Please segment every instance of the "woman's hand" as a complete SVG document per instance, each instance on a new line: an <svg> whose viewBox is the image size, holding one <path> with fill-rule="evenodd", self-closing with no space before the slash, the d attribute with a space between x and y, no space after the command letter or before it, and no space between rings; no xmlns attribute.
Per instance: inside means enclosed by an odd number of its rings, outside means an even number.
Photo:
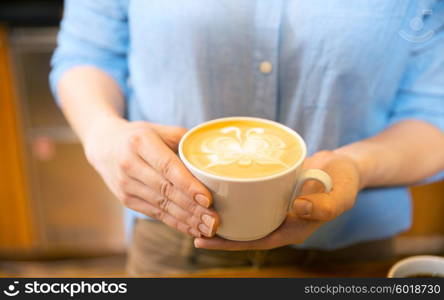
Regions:
<svg viewBox="0 0 444 300"><path fill-rule="evenodd" d="M333 190L329 193L323 193L321 184L314 182L306 182L300 196L294 201L293 210L287 217L284 223L277 229L266 237L258 240L245 242L231 241L217 237L211 238L196 238L194 243L197 248L232 250L269 249L291 244L298 244L302 243L316 230L325 222L332 220L354 206L355 199L360 187L360 175L358 166L352 159L345 155L329 151L321 151L306 159L303 168L316 168L324 170L331 176L333 183Z"/></svg>
<svg viewBox="0 0 444 300"><path fill-rule="evenodd" d="M108 186L123 204L129 208L161 221L166 224L194 237L213 236L219 223L219 219L214 210L210 209L211 201L211 194L185 167L176 154L179 141L186 130L182 128L158 125L145 122L128 122L122 119L113 117L104 117L100 120L95 121L90 131L84 140L85 152L89 161L101 175Z"/></svg>

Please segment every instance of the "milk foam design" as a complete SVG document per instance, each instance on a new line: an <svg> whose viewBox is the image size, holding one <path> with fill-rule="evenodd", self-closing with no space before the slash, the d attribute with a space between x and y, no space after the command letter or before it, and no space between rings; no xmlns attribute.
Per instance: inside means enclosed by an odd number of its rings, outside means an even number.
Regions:
<svg viewBox="0 0 444 300"><path fill-rule="evenodd" d="M247 129L242 136L242 130L234 125L220 129L221 136L212 137L204 140L201 146L201 150L207 157L210 161L206 168L218 165L227 165L236 163L244 166L248 166L254 163L263 164L277 164L287 166L280 158L284 152L286 145L282 139L275 135L266 133L264 129L259 127Z"/></svg>

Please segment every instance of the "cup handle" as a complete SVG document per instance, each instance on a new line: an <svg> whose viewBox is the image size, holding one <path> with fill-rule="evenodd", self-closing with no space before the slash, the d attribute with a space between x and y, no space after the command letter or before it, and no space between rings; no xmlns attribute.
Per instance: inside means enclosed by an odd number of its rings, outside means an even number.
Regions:
<svg viewBox="0 0 444 300"><path fill-rule="evenodd" d="M319 169L303 169L300 174L298 180L292 194L287 210L290 212L293 206L293 202L298 194L299 194L305 182L309 180L314 180L320 182L324 187L324 192L329 193L332 189L332 180L330 176L325 172Z"/></svg>

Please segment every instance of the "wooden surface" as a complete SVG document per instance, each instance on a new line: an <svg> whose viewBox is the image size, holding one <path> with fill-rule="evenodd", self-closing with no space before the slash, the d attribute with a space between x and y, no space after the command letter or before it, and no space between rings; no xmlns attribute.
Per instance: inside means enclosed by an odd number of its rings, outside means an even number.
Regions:
<svg viewBox="0 0 444 300"><path fill-rule="evenodd" d="M125 255L112 255L114 256L95 257L71 259L57 260L25 261L0 261L0 277L112 277L120 277L125 276Z"/></svg>
<svg viewBox="0 0 444 300"><path fill-rule="evenodd" d="M47 276L60 277L126 277L125 268L125 255L113 256L97 258L75 259L47 261L18 261L0 262L0 277L43 277ZM324 265L310 268L294 267L250 268L212 269L201 272L186 274L178 274L174 276L162 276L165 277L292 277L296 278L319 277L385 277L389 269L397 260L392 260L365 262L348 263L333 265ZM154 274L150 277L160 277Z"/></svg>
<svg viewBox="0 0 444 300"><path fill-rule="evenodd" d="M229 269L216 269L190 274L183 274L176 277L250 277L263 277L268 278L272 277L301 278L330 277L386 277L388 271L395 261L380 261L382 262L362 263L354 263L339 265L326 266L315 268L285 267L276 267L257 269L253 268Z"/></svg>
<svg viewBox="0 0 444 300"><path fill-rule="evenodd" d="M33 233L31 215L26 186L23 161L23 146L20 134L19 123L17 119L16 102L16 98L14 93L10 63L9 58L9 50L7 46L6 32L4 28L0 26L0 134L1 140L0 155L0 252L7 251L25 250L30 248L33 243Z"/></svg>

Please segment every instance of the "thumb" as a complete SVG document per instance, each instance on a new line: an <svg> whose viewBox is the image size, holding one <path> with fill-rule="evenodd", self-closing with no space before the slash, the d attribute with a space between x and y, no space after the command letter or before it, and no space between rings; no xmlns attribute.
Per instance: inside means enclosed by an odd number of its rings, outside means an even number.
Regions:
<svg viewBox="0 0 444 300"><path fill-rule="evenodd" d="M173 126L169 126L157 124L151 124L151 128L156 131L165 144L167 144L170 149L177 153L178 149L178 145L182 137L187 131L187 129L182 127Z"/></svg>
<svg viewBox="0 0 444 300"><path fill-rule="evenodd" d="M328 221L332 220L338 216L343 212L340 208L336 200L331 195L324 193L318 193L316 194L312 194L301 196L296 199L293 204L293 209L291 213L293 215L295 215L301 218L320 221Z"/></svg>

